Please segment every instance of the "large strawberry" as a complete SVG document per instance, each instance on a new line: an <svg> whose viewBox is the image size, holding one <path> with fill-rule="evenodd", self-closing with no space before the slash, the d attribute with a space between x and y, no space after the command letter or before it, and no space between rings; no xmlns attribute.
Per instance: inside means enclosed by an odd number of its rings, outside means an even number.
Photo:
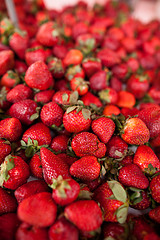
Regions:
<svg viewBox="0 0 160 240"><path fill-rule="evenodd" d="M5 161L1 164L0 168L0 186L6 187L6 188L14 190L16 189L23 184L26 183L26 182L30 175L29 167L28 165L21 157L17 156L8 155L5 159Z"/></svg>
<svg viewBox="0 0 160 240"><path fill-rule="evenodd" d="M92 133L88 132L84 132L77 134L72 140L71 145L72 149L78 157L89 156L87 155L92 155L96 157L100 158L104 156L105 156L106 151L106 147L104 143L100 142L96 135Z"/></svg>
<svg viewBox="0 0 160 240"><path fill-rule="evenodd" d="M47 192L42 192L33 195L25 199L19 204L18 209L18 215L19 219L31 225L33 225L39 227L46 227L51 226L54 222L56 218L57 212L57 207L52 199L51 193Z"/></svg>
<svg viewBox="0 0 160 240"><path fill-rule="evenodd" d="M141 169L142 171L152 175L153 174L157 171L159 171L160 169L160 162L158 158L154 152L149 146L143 145L141 146L139 146L136 151L133 159L133 163L138 165Z"/></svg>
<svg viewBox="0 0 160 240"><path fill-rule="evenodd" d="M1 201L0 208L0 215L5 214L3 213L16 212L17 206L17 202L15 197L10 194L4 189L0 187L0 203Z"/></svg>
<svg viewBox="0 0 160 240"><path fill-rule="evenodd" d="M91 126L93 131L99 138L102 142L106 144L109 141L113 134L115 130L115 124L112 119L104 117L101 117L92 121L92 125Z"/></svg>
<svg viewBox="0 0 160 240"><path fill-rule="evenodd" d="M0 75L1 75L5 74L8 70L13 69L14 65L14 55L13 51L9 50L2 50L4 51L0 51Z"/></svg>
<svg viewBox="0 0 160 240"><path fill-rule="evenodd" d="M3 120L0 121L0 136L1 138L5 138L10 141L12 142L15 141L19 140L20 137L22 133L22 127L21 123L18 119L13 117L14 118L7 118Z"/></svg>
<svg viewBox="0 0 160 240"><path fill-rule="evenodd" d="M100 174L100 171L101 167L96 157L92 156L85 156L78 160L73 163L70 168L70 174L73 176L82 180L90 181L94 180L98 178Z"/></svg>
<svg viewBox="0 0 160 240"><path fill-rule="evenodd" d="M72 203L65 208L64 213L66 218L81 230L84 231L93 231L97 229L101 226L103 220L102 219L102 213L100 208L96 202L92 200L81 200Z"/></svg>
<svg viewBox="0 0 160 240"><path fill-rule="evenodd" d="M69 166L60 158L49 150L43 147L42 147L40 151L40 155L42 164L44 178L47 183L48 184L52 185L52 179L54 178L56 179L61 174L64 179L69 178L70 178L69 171Z"/></svg>
<svg viewBox="0 0 160 240"><path fill-rule="evenodd" d="M25 99L32 99L33 97L33 93L32 89L27 86L26 86L22 84L20 84L16 85L13 89L11 89L7 95L7 100L12 103L18 102Z"/></svg>
<svg viewBox="0 0 160 240"><path fill-rule="evenodd" d="M54 85L54 81L50 72L47 66L44 62L40 61L38 61L29 66L29 67L26 72L25 77L25 81L28 86L32 88L35 88L41 90L46 90L50 87Z"/></svg>

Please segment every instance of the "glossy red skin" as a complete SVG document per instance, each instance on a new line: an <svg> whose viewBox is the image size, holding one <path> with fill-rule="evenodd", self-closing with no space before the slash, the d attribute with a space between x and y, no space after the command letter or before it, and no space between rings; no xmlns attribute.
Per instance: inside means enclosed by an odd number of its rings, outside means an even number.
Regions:
<svg viewBox="0 0 160 240"><path fill-rule="evenodd" d="M157 202L160 203L160 183L159 185L160 181L160 175L153 177L150 183L151 194L153 199Z"/></svg>
<svg viewBox="0 0 160 240"><path fill-rule="evenodd" d="M70 95L72 92L69 90L60 90L56 92L53 96L52 101L57 103L60 104L65 104L69 105ZM63 99L63 95L66 94L68 95L68 97L67 101L64 101Z"/></svg>
<svg viewBox="0 0 160 240"><path fill-rule="evenodd" d="M100 91L99 93L100 99L105 101L106 103L115 104L117 103L118 99L118 93L115 91L117 90L115 90L110 87L106 87L103 91L102 89L103 93L103 95Z"/></svg>
<svg viewBox="0 0 160 240"><path fill-rule="evenodd" d="M8 193L5 189L1 188L0 189L0 203L1 201L0 210L0 215L2 215L6 213L15 212L16 212L17 206L17 202L15 197Z"/></svg>
<svg viewBox="0 0 160 240"><path fill-rule="evenodd" d="M128 147L127 143L122 139L118 136L113 136L107 144L107 155L112 158L116 158L116 159L120 158L116 153L115 154L116 150L123 154L125 154L126 150L127 152Z"/></svg>
<svg viewBox="0 0 160 240"><path fill-rule="evenodd" d="M108 85L107 73L105 71L101 70L102 71L99 71L93 74L89 80L90 84L90 88L94 90L99 91L106 88Z"/></svg>
<svg viewBox="0 0 160 240"><path fill-rule="evenodd" d="M91 93L91 92L88 91L86 94L81 97L82 102L83 100L84 105L89 106L91 104L93 104L97 106L98 107L102 107L102 104L99 98Z"/></svg>
<svg viewBox="0 0 160 240"><path fill-rule="evenodd" d="M138 99L142 99L146 93L147 91L148 93L149 87L149 83L147 79L146 79L142 81L140 79L137 75L137 77L133 75L131 76L133 77L129 78L129 80L127 82L127 88L129 92L133 93L136 98Z"/></svg>
<svg viewBox="0 0 160 240"><path fill-rule="evenodd" d="M45 91L41 91L37 93L34 95L34 99L36 102L44 104L49 102L52 101L52 98L55 92L54 90L43 90Z"/></svg>
<svg viewBox="0 0 160 240"><path fill-rule="evenodd" d="M13 51L9 50L2 50L4 51L0 51L0 75L1 75L5 74L8 70L13 69L15 63L14 60L14 55Z"/></svg>
<svg viewBox="0 0 160 240"><path fill-rule="evenodd" d="M1 81L1 86L6 86L4 87L12 88L16 86L19 82L20 80L16 73L13 72L14 77L12 78L10 77L8 72L7 72L2 76Z"/></svg>
<svg viewBox="0 0 160 240"><path fill-rule="evenodd" d="M26 86L22 84L20 84L16 85L13 89L11 89L7 95L7 99L8 101L13 103L18 102L22 100L28 99L32 99L33 97L33 93L32 89L27 86Z"/></svg>
<svg viewBox="0 0 160 240"><path fill-rule="evenodd" d="M59 152L66 152L68 147L68 143L69 137L65 135L59 135L53 138L51 143L50 146L54 151Z"/></svg>
<svg viewBox="0 0 160 240"><path fill-rule="evenodd" d="M10 144L5 141L7 140L1 139L0 140L0 164L4 161L5 157L10 154L11 150L11 145Z"/></svg>
<svg viewBox="0 0 160 240"><path fill-rule="evenodd" d="M38 154L34 154L34 155L31 159L29 163L29 164L31 175L39 179L43 179L43 172L41 163L40 156Z"/></svg>
<svg viewBox="0 0 160 240"><path fill-rule="evenodd" d="M154 87L150 88L150 89L148 93L153 99L155 103L160 104L160 99L159 94L160 96L160 90L158 89L159 88Z"/></svg>
<svg viewBox="0 0 160 240"><path fill-rule="evenodd" d="M155 138L159 136L160 132L160 115L159 115L155 117L149 122L148 127L148 128L150 132L150 138L154 139Z"/></svg>

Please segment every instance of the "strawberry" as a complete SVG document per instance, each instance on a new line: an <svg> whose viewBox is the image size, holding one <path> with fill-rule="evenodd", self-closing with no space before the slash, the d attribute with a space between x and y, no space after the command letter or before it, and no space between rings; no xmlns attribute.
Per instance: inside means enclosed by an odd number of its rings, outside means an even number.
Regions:
<svg viewBox="0 0 160 240"><path fill-rule="evenodd" d="M35 178L43 179L43 172L40 158L39 154L35 153L31 159L29 163L30 171L32 176L37 177Z"/></svg>
<svg viewBox="0 0 160 240"><path fill-rule="evenodd" d="M29 167L28 165L21 157L17 156L8 155L5 159L5 161L1 164L0 175L0 186L6 187L6 188L14 190L26 182L30 175Z"/></svg>
<svg viewBox="0 0 160 240"><path fill-rule="evenodd" d="M52 101L57 103L58 104L67 104L68 105L69 104L70 96L72 93L70 90L60 90L56 92L53 96ZM64 99L64 97L65 95L67 100Z"/></svg>
<svg viewBox="0 0 160 240"><path fill-rule="evenodd" d="M68 66L68 67L65 74L65 78L69 81L70 81L74 78L83 78L84 80L85 76L85 73L81 66L78 64L79 65L74 65Z"/></svg>
<svg viewBox="0 0 160 240"><path fill-rule="evenodd" d="M77 49L72 49L68 51L64 59L63 60L65 66L68 66L72 64L77 65L81 63L83 59L83 55L81 51Z"/></svg>
<svg viewBox="0 0 160 240"><path fill-rule="evenodd" d="M73 162L77 161L77 158L69 155L65 153L59 153L58 156L59 157L70 166L73 164L71 163L75 163Z"/></svg>
<svg viewBox="0 0 160 240"><path fill-rule="evenodd" d="M151 181L150 184L151 195L154 200L159 203L160 203L160 183L159 185L160 181L160 175L156 176L154 176Z"/></svg>
<svg viewBox="0 0 160 240"><path fill-rule="evenodd" d="M159 206L155 208L151 210L150 209L149 216L152 220L153 220L158 223L160 223L160 206Z"/></svg>
<svg viewBox="0 0 160 240"><path fill-rule="evenodd" d="M49 21L46 23L42 24L38 30L36 37L37 41L44 46L52 47L52 45L53 47L56 43L57 45L59 34L58 30L55 27L55 26L54 22L50 21Z"/></svg>
<svg viewBox="0 0 160 240"><path fill-rule="evenodd" d="M116 105L112 104L109 104L105 105L105 106L103 110L103 115L104 115L108 117L112 117L113 113L115 115L119 115L120 114L120 110Z"/></svg>
<svg viewBox="0 0 160 240"><path fill-rule="evenodd" d="M81 179L81 180L90 181L94 180L99 177L100 173L100 171L101 167L95 156L85 156L78 160L73 163L70 168L70 174L75 177Z"/></svg>
<svg viewBox="0 0 160 240"><path fill-rule="evenodd" d="M130 206L135 209L140 210L144 210L149 208L151 204L151 200L149 196L148 195L147 191L138 191L138 189L132 189L136 191L133 191L133 195L130 198Z"/></svg>
<svg viewBox="0 0 160 240"><path fill-rule="evenodd" d="M125 156L126 153L128 149L128 146L126 142L118 136L112 136L108 143L107 144L107 155L112 158L116 158L117 159L123 156Z"/></svg>
<svg viewBox="0 0 160 240"><path fill-rule="evenodd" d="M47 59L48 65L48 67L50 71L51 72L53 77L57 79L59 79L63 77L65 72L65 68L63 63L61 59L51 57Z"/></svg>
<svg viewBox="0 0 160 240"><path fill-rule="evenodd" d="M120 62L120 58L119 58L118 54L111 50L107 48L103 48L105 49L100 50L97 55L97 59L98 57L101 61L103 66L107 67L111 67Z"/></svg>
<svg viewBox="0 0 160 240"><path fill-rule="evenodd" d="M4 161L5 157L10 154L11 150L11 147L10 142L3 139L0 139L0 164Z"/></svg>
<svg viewBox="0 0 160 240"><path fill-rule="evenodd" d="M17 206L17 202L15 198L15 197L10 194L4 189L0 187L0 203L1 201L0 210L0 215L5 214L3 213L16 212Z"/></svg>
<svg viewBox="0 0 160 240"><path fill-rule="evenodd" d="M54 81L50 72L48 69L47 65L42 61L38 61L29 66L29 67L26 72L25 77L25 81L27 85L31 88L35 88L41 90L46 90L50 87L54 85Z"/></svg>
<svg viewBox="0 0 160 240"><path fill-rule="evenodd" d="M5 74L8 70L13 69L14 65L14 55L13 51L9 50L2 50L4 51L0 51L0 75L1 75Z"/></svg>
<svg viewBox="0 0 160 240"><path fill-rule="evenodd" d="M145 123L148 128L150 123L150 122L152 119L160 114L160 110L159 106L155 105L150 105L152 106L149 106L145 108L143 108L140 112L139 110L138 117L139 118Z"/></svg>
<svg viewBox="0 0 160 240"><path fill-rule="evenodd" d="M121 107L121 112L125 117L126 119L134 116L138 114L139 112L139 110L138 109L133 107L134 108L123 107L122 109Z"/></svg>
<svg viewBox="0 0 160 240"><path fill-rule="evenodd" d="M23 61L15 60L15 70L20 74L25 73L27 70L27 66Z"/></svg>
<svg viewBox="0 0 160 240"><path fill-rule="evenodd" d="M78 240L79 238L79 236L78 229L72 224L63 217L62 217L59 219L50 227L49 232L49 239L52 240Z"/></svg>
<svg viewBox="0 0 160 240"><path fill-rule="evenodd" d="M5 119L0 121L0 136L1 138L5 138L10 141L13 142L19 140L20 137L22 133L22 126L20 121L16 118L7 118Z"/></svg>
<svg viewBox="0 0 160 240"><path fill-rule="evenodd" d="M8 113L11 117L19 119L22 124L29 125L33 123L35 119L37 119L39 116L38 111L39 113L39 108L35 102L33 100L29 99L25 99L18 102L16 102L9 108Z"/></svg>
<svg viewBox="0 0 160 240"><path fill-rule="evenodd" d="M69 137L68 137L65 135L59 135L53 138L50 146L55 152L60 152L58 151L62 152L66 152L68 145L68 143Z"/></svg>
<svg viewBox="0 0 160 240"><path fill-rule="evenodd" d="M1 217L0 215L0 239L3 240L10 240L15 239L15 235L18 227L19 227L20 223L20 221L15 213L9 213L5 214L4 213Z"/></svg>
<svg viewBox="0 0 160 240"><path fill-rule="evenodd" d="M141 145L143 146L139 146L136 151L133 159L133 163L139 166L143 172L145 172L152 175L154 173L158 170L160 169L160 162L158 158L154 152L151 148L145 145Z"/></svg>
<svg viewBox="0 0 160 240"><path fill-rule="evenodd" d="M61 59L62 59L66 56L67 52L67 47L65 45L55 44L53 47L52 52L53 50L53 55L58 58Z"/></svg>
<svg viewBox="0 0 160 240"><path fill-rule="evenodd" d="M97 58L85 58L82 63L82 66L85 72L85 73L89 79L94 73L95 73L101 70L102 68L102 66L100 60Z"/></svg>
<svg viewBox="0 0 160 240"><path fill-rule="evenodd" d="M122 83L119 79L115 77L111 77L109 84L109 86L117 92L118 92L122 90Z"/></svg>
<svg viewBox="0 0 160 240"><path fill-rule="evenodd" d="M61 174L64 179L69 178L70 178L69 171L69 166L60 158L49 150L43 147L40 150L41 164L42 162L43 175L46 182L51 185L52 183L52 179L54 178L56 179Z"/></svg>
<svg viewBox="0 0 160 240"><path fill-rule="evenodd" d="M35 194L42 192L48 192L49 190L47 185L44 181L38 180L35 180L28 182L22 185L15 190L14 194L16 198L18 203L22 202L25 199Z"/></svg>
<svg viewBox="0 0 160 240"><path fill-rule="evenodd" d="M45 125L50 127L54 125L57 127L58 127L62 124L63 116L63 112L62 108L56 103L54 102L50 102L46 104L42 107L40 115L41 120Z"/></svg>
<svg viewBox="0 0 160 240"><path fill-rule="evenodd" d="M4 111L8 110L9 106L10 108L11 103L7 101L6 97L8 92L10 91L10 88L6 87L7 86L3 86L1 87L0 88L0 109Z"/></svg>
<svg viewBox="0 0 160 240"><path fill-rule="evenodd" d="M108 85L109 75L109 70L108 72L103 70L101 70L97 72L92 75L89 80L91 90L92 89L98 91L105 89Z"/></svg>
<svg viewBox="0 0 160 240"><path fill-rule="evenodd" d="M90 114L91 116L91 114L89 110L84 108L82 110L78 111L77 112L78 108L75 106L71 107L70 106L64 114L63 117L63 122L65 129L69 132L77 133L83 131L87 131L89 128L91 124Z"/></svg>
<svg viewBox="0 0 160 240"><path fill-rule="evenodd" d="M28 34L24 31L17 30L10 36L9 40L9 44L12 50L17 54L20 59L24 59L25 57L25 52L28 46L29 42Z"/></svg>
<svg viewBox="0 0 160 240"><path fill-rule="evenodd" d="M100 91L98 94L100 98L100 100L106 103L115 104L117 104L118 98L118 93L113 89L109 87L104 88L106 89Z"/></svg>
<svg viewBox="0 0 160 240"><path fill-rule="evenodd" d="M35 94L34 97L34 101L36 101L38 103L44 104L52 101L52 98L54 94L54 90L43 90L45 91L41 91Z"/></svg>
<svg viewBox="0 0 160 240"><path fill-rule="evenodd" d="M16 233L16 240L32 240L36 239L41 240L48 240L48 233L46 228L42 228L34 226L31 226L30 224L23 222L19 227Z"/></svg>
<svg viewBox="0 0 160 240"><path fill-rule="evenodd" d="M120 169L118 178L120 183L124 185L124 186L133 187L141 189L145 189L149 186L149 182L147 178L143 173L141 169L135 164L130 163L132 164L127 164Z"/></svg>
<svg viewBox="0 0 160 240"><path fill-rule="evenodd" d="M139 118L135 117L136 118L131 118L127 120L126 121L124 126L122 135L121 136L123 140L129 144L142 145L147 142L149 141L150 135L149 130L143 121Z"/></svg>
<svg viewBox="0 0 160 240"><path fill-rule="evenodd" d="M22 100L28 99L32 99L33 97L33 93L32 89L22 84L20 84L16 85L13 89L11 89L7 95L7 101L11 102L13 103L18 102Z"/></svg>
<svg viewBox="0 0 160 240"><path fill-rule="evenodd" d="M57 207L52 199L51 193L47 192L42 192L35 194L23 200L19 205L17 211L18 216L20 220L25 222L31 225L38 227L47 227L52 225L55 221L57 213Z"/></svg>
<svg viewBox="0 0 160 240"><path fill-rule="evenodd" d="M109 239L109 238L117 240L120 238L120 239L127 240L128 238L128 234L126 230L128 229L124 228L126 227L118 223L105 222L102 229L103 235L103 239Z"/></svg>
<svg viewBox="0 0 160 240"><path fill-rule="evenodd" d="M159 115L151 119L149 123L148 124L148 128L150 132L150 138L154 139L155 138L159 136L160 132L160 113Z"/></svg>
<svg viewBox="0 0 160 240"><path fill-rule="evenodd" d="M81 96L87 93L88 91L88 84L83 78L79 77L75 77L71 79L70 83L70 87L72 91L77 91L80 96Z"/></svg>
<svg viewBox="0 0 160 240"><path fill-rule="evenodd" d="M25 60L28 66L29 66L38 61L45 62L46 60L46 55L45 51L42 46L35 46L37 47L29 48L27 49L25 55Z"/></svg>
<svg viewBox="0 0 160 240"><path fill-rule="evenodd" d="M1 86L5 86L11 88L15 87L20 81L20 79L17 73L11 70L8 71L2 76L1 81Z"/></svg>
<svg viewBox="0 0 160 240"><path fill-rule="evenodd" d="M81 200L72 203L66 207L65 208L64 213L66 218L81 230L84 231L93 231L97 229L101 226L103 220L102 219L102 213L100 208L96 202L92 200ZM78 218L76 217L79 216Z"/></svg>
<svg viewBox="0 0 160 240"><path fill-rule="evenodd" d="M106 144L109 141L113 134L115 130L115 124L112 119L104 117L101 117L92 121L92 125L91 126L93 131L98 137L101 141L102 142Z"/></svg>
<svg viewBox="0 0 160 240"><path fill-rule="evenodd" d="M126 220L128 211L128 207L127 196L126 192L120 183L114 180L101 184L94 192L94 197L93 197L96 201L100 203L101 208L103 208L104 214L104 221L124 223Z"/></svg>
<svg viewBox="0 0 160 240"><path fill-rule="evenodd" d="M152 147L159 147L160 145L160 135L157 136L153 139L150 140L150 143Z"/></svg>
<svg viewBox="0 0 160 240"><path fill-rule="evenodd" d="M52 197L57 204L63 206L67 205L71 203L76 200L79 194L80 190L80 186L75 180L71 179L63 179L61 175L59 175L57 179L53 179L52 182L53 183L49 186L53 189L52 192Z"/></svg>
<svg viewBox="0 0 160 240"><path fill-rule="evenodd" d="M72 139L71 145L72 149L78 157L89 156L87 155L91 156L92 155L99 158L104 157L106 152L106 147L104 143L100 142L96 135L92 133L87 132L83 132L78 134Z"/></svg>
<svg viewBox="0 0 160 240"><path fill-rule="evenodd" d="M98 97L93 94L92 93L88 91L86 94L81 97L81 101L82 100L84 105L89 106L94 104L95 105L98 107L102 107L102 104Z"/></svg>

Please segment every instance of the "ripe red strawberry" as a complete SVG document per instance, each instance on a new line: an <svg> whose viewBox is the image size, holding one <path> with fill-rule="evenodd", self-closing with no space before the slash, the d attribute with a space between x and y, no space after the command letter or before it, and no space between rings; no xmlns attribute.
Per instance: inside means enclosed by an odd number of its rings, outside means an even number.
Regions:
<svg viewBox="0 0 160 240"><path fill-rule="evenodd" d="M25 77L25 81L27 85L31 88L35 88L41 90L46 90L50 87L54 85L54 81L50 72L47 66L44 62L40 61L38 61L29 66L29 67L26 72Z"/></svg>
<svg viewBox="0 0 160 240"><path fill-rule="evenodd" d="M10 108L11 103L7 101L6 97L8 92L10 91L10 88L6 87L7 86L4 86L0 87L0 109L2 109L4 111L8 110L9 106Z"/></svg>
<svg viewBox="0 0 160 240"><path fill-rule="evenodd" d="M63 117L63 122L65 129L69 132L77 133L83 131L87 131L89 128L91 124L90 114L91 116L91 114L89 110L87 109L83 109L79 111L76 110L79 109L75 106L71 107L70 106L64 114Z"/></svg>
<svg viewBox="0 0 160 240"><path fill-rule="evenodd" d="M112 180L114 181L109 181L99 186L94 192L94 199L98 202L100 203L101 208L103 208L104 214L104 221L111 222L116 222L123 223L126 221L128 210L128 203L127 196L126 192L122 186L119 182Z"/></svg>
<svg viewBox="0 0 160 240"><path fill-rule="evenodd" d="M138 188L141 189L145 189L149 186L149 182L147 178L143 173L141 169L135 164L130 163L132 164L127 164L120 169L118 178L120 183L121 183L125 186Z"/></svg>
<svg viewBox="0 0 160 240"><path fill-rule="evenodd" d="M20 59L24 59L25 57L25 52L28 46L29 42L29 40L27 32L18 30L14 32L9 38L9 44L12 50L17 54Z"/></svg>
<svg viewBox="0 0 160 240"><path fill-rule="evenodd" d="M79 194L80 190L80 186L75 180L71 179L63 179L61 175L59 175L57 179L53 179L52 182L53 183L49 186L53 189L52 193L52 197L57 204L63 206L67 205L71 203L76 200Z"/></svg>
<svg viewBox="0 0 160 240"><path fill-rule="evenodd" d="M92 75L89 80L91 90L92 89L98 91L105 89L108 85L109 74L109 70L108 72L103 70L101 70L97 72Z"/></svg>
<svg viewBox="0 0 160 240"><path fill-rule="evenodd" d="M22 185L15 190L14 194L16 198L18 203L22 202L25 199L35 194L42 192L48 192L49 190L49 189L47 185L44 181L38 180L34 180L29 182L28 182Z"/></svg>
<svg viewBox="0 0 160 240"><path fill-rule="evenodd" d="M17 73L11 70L8 71L2 76L1 81L1 86L5 86L11 88L15 87L20 81L20 79Z"/></svg>
<svg viewBox="0 0 160 240"><path fill-rule="evenodd" d="M91 156L92 155L96 157L101 158L104 156L105 156L106 151L106 147L104 143L100 142L96 135L92 133L88 132L84 132L77 134L72 140L71 145L72 149L78 157L89 156L87 155Z"/></svg>
<svg viewBox="0 0 160 240"><path fill-rule="evenodd" d="M65 66L68 66L72 64L75 65L77 65L81 63L83 58L83 55L81 51L77 49L70 49L67 53L64 59L63 60Z"/></svg>
<svg viewBox="0 0 160 240"><path fill-rule="evenodd" d="M29 163L30 171L32 176L37 177L35 178L43 179L43 172L40 158L39 154L35 153L31 159Z"/></svg>
<svg viewBox="0 0 160 240"><path fill-rule="evenodd" d="M19 74L24 73L27 71L27 66L23 61L15 60L15 69Z"/></svg>
<svg viewBox="0 0 160 240"><path fill-rule="evenodd" d="M94 180L98 178L100 174L100 171L101 167L96 157L92 156L85 156L78 160L73 163L70 168L70 174L75 177L81 179L81 180L90 181Z"/></svg>
<svg viewBox="0 0 160 240"><path fill-rule="evenodd" d="M10 141L12 142L15 141L19 140L20 137L22 133L22 126L20 121L16 118L7 118L5 119L0 121L0 136L1 138L5 138Z"/></svg>
<svg viewBox="0 0 160 240"><path fill-rule="evenodd" d="M60 152L58 151L62 152L66 152L66 151L68 147L68 143L69 137L65 135L59 135L53 138L50 146L55 152Z"/></svg>
<svg viewBox="0 0 160 240"><path fill-rule="evenodd" d="M153 139L150 140L150 143L152 147L159 147L160 145L160 135L159 135Z"/></svg>
<svg viewBox="0 0 160 240"><path fill-rule="evenodd" d="M128 146L126 142L118 136L112 136L108 143L107 144L107 155L112 158L116 158L117 159L122 157L123 155L124 157L128 149Z"/></svg>
<svg viewBox="0 0 160 240"><path fill-rule="evenodd" d="M51 193L47 192L42 192L33 195L25 199L19 204L17 212L18 216L20 220L25 222L31 225L38 227L46 227L51 226L54 222L56 218L57 212L57 207L52 199Z"/></svg>
<svg viewBox="0 0 160 240"><path fill-rule="evenodd" d="M16 240L36 240L34 239L43 240L48 240L48 233L46 228L42 228L34 226L31 226L30 224L23 222L19 227L16 233Z"/></svg>
<svg viewBox="0 0 160 240"><path fill-rule="evenodd" d="M153 177L150 183L150 187L151 193L152 198L157 202L160 203L160 175Z"/></svg>
<svg viewBox="0 0 160 240"><path fill-rule="evenodd" d="M75 77L71 79L70 83L70 87L72 91L77 91L80 96L81 96L87 93L89 88L88 85L88 84L83 78L79 77Z"/></svg>
<svg viewBox="0 0 160 240"><path fill-rule="evenodd" d="M140 112L139 111L137 108L132 108L124 107L121 109L121 113L125 116L126 119L136 115Z"/></svg>
<svg viewBox="0 0 160 240"><path fill-rule="evenodd" d="M144 210L149 208L151 204L151 200L149 196L148 195L147 191L137 191L137 189L134 189L136 190L132 192L134 192L132 196L130 198L130 206L135 209L140 210ZM134 195L135 193L135 197Z"/></svg>
<svg viewBox="0 0 160 240"><path fill-rule="evenodd" d="M35 46L37 47L29 48L28 48L25 54L25 60L28 66L29 66L38 61L40 61L45 62L46 60L46 54L44 48L41 46Z"/></svg>
<svg viewBox="0 0 160 240"><path fill-rule="evenodd" d="M95 73L101 70L102 69L102 65L99 59L97 58L85 58L82 63L82 66L84 70L86 75L88 76L86 77L90 77Z"/></svg>
<svg viewBox="0 0 160 240"><path fill-rule="evenodd" d="M112 119L105 117L101 117L99 118L98 118L92 121L92 125L91 126L93 131L98 137L102 142L106 144L109 141L113 134L115 130L115 124Z"/></svg>
<svg viewBox="0 0 160 240"><path fill-rule="evenodd" d="M2 50L4 51L0 51L0 75L1 75L5 74L8 70L13 69L14 65L14 55L13 51L9 50Z"/></svg>
<svg viewBox="0 0 160 240"><path fill-rule="evenodd" d="M32 99L33 97L33 93L32 89L22 84L19 84L17 85L12 89L8 92L7 97L7 99L8 101L13 103L18 102L22 100L28 99Z"/></svg>
<svg viewBox="0 0 160 240"><path fill-rule="evenodd" d="M153 220L158 223L160 223L160 206L157 206L157 207L149 211L149 217Z"/></svg>
<svg viewBox="0 0 160 240"><path fill-rule="evenodd" d="M116 104L117 104L118 98L118 93L113 89L109 87L104 88L106 89L100 91L98 94L101 100L105 102L105 103Z"/></svg>
<svg viewBox="0 0 160 240"><path fill-rule="evenodd" d="M68 105L69 104L70 96L72 92L69 90L60 90L56 92L53 96L52 101L60 104L67 104Z"/></svg>
<svg viewBox="0 0 160 240"><path fill-rule="evenodd" d="M63 217L62 217L59 219L50 227L49 232L49 239L52 240L78 240L79 238L79 236L78 229L72 224Z"/></svg>
<svg viewBox="0 0 160 240"><path fill-rule="evenodd" d="M18 218L16 213L8 213L6 214L2 214L4 215L0 216L0 239L3 240L10 240L15 239L15 234L20 224L20 220Z"/></svg>
<svg viewBox="0 0 160 240"><path fill-rule="evenodd" d="M40 116L41 119L44 124L51 127L51 126L56 125L54 126L58 127L62 124L63 116L63 112L62 108L56 103L54 102L50 102L48 103L42 107L41 111Z"/></svg>
<svg viewBox="0 0 160 240"><path fill-rule="evenodd" d="M34 100L39 103L44 104L52 101L52 98L54 94L54 90L43 90L45 91L41 91L35 94L34 96Z"/></svg>
<svg viewBox="0 0 160 240"><path fill-rule="evenodd" d="M102 104L98 97L94 95L90 92L88 91L86 94L81 97L82 102L83 100L84 105L89 106L92 104L96 105L98 107L102 107Z"/></svg>
<svg viewBox="0 0 160 240"><path fill-rule="evenodd" d="M17 156L8 155L5 159L5 161L1 164L0 177L0 186L6 187L6 188L14 190L16 189L23 184L26 183L26 182L30 175L29 167L28 165L21 157Z"/></svg>
<svg viewBox="0 0 160 240"><path fill-rule="evenodd" d="M160 135L160 114L156 116L157 117L152 118L148 124L148 128L150 132L150 138L154 139Z"/></svg>
<svg viewBox="0 0 160 240"><path fill-rule="evenodd" d="M42 162L43 175L46 182L51 185L52 184L52 180L53 178L57 178L61 174L64 179L69 178L70 178L69 171L69 167L67 163L66 163L60 158L49 150L43 147L40 150L41 164Z"/></svg>
<svg viewBox="0 0 160 240"><path fill-rule="evenodd" d="M139 118L135 117L136 118L131 118L127 120L126 121L123 129L123 133L121 135L122 139L129 144L142 145L147 142L149 141L150 135L149 130L143 121Z"/></svg>
<svg viewBox="0 0 160 240"><path fill-rule="evenodd" d="M146 124L147 128L148 127L150 122L152 119L160 114L160 110L159 106L155 105L154 106L153 105L143 108L140 112L139 110L138 117L139 118Z"/></svg>
<svg viewBox="0 0 160 240"><path fill-rule="evenodd" d="M10 142L3 139L0 139L0 164L4 161L5 157L9 155L11 151L11 147Z"/></svg>
<svg viewBox="0 0 160 240"><path fill-rule="evenodd" d="M36 37L37 41L41 44L45 46L51 47L55 45L58 41L59 32L58 31L55 27L55 26L54 22L50 21L49 22L42 24L38 30Z"/></svg>
<svg viewBox="0 0 160 240"><path fill-rule="evenodd" d="M22 124L29 125L33 123L35 119L37 119L39 116L39 107L37 105L33 100L29 99L26 99L22 100L13 104L9 109L7 113L11 116L11 117L19 119Z"/></svg>
<svg viewBox="0 0 160 240"><path fill-rule="evenodd" d="M142 171L152 175L154 173L158 170L160 169L160 162L158 158L154 152L151 148L145 145L141 145L143 146L139 146L136 151L133 159L133 163L138 165L141 169Z"/></svg>
<svg viewBox="0 0 160 240"><path fill-rule="evenodd" d="M65 69L64 64L61 59L55 58L56 57L51 57L47 59L48 65L48 67L54 78L59 79L63 77L65 73Z"/></svg>
<svg viewBox="0 0 160 240"><path fill-rule="evenodd" d="M4 189L0 187L0 203L1 201L0 210L0 215L5 214L3 213L16 212L17 206L17 202L15 197L10 194Z"/></svg>
<svg viewBox="0 0 160 240"><path fill-rule="evenodd" d="M96 202L92 200L82 200L72 203L65 208L64 213L66 218L81 230L84 231L93 231L97 229L101 226L103 220L102 219L102 213L100 208ZM80 217L77 217L78 216Z"/></svg>
<svg viewBox="0 0 160 240"><path fill-rule="evenodd" d="M65 78L69 81L70 81L74 78L80 78L84 79L85 78L85 74L84 71L80 65L78 64L79 65L68 66L68 67L65 74Z"/></svg>
<svg viewBox="0 0 160 240"><path fill-rule="evenodd" d="M100 50L97 55L97 59L98 57L101 61L103 66L107 67L111 67L120 62L120 58L119 58L118 54L111 50L107 48Z"/></svg>
<svg viewBox="0 0 160 240"><path fill-rule="evenodd" d="M53 55L58 58L61 59L62 59L66 56L67 52L67 47L65 45L59 44L55 44L53 47L52 52L53 50Z"/></svg>

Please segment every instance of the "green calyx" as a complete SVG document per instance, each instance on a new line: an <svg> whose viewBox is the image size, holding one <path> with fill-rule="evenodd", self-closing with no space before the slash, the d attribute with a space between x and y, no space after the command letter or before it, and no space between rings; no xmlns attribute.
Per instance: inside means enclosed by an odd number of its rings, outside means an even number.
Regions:
<svg viewBox="0 0 160 240"><path fill-rule="evenodd" d="M10 174L9 176L8 172L15 167L14 161L14 157L12 155L8 155L5 159L5 161L1 164L0 169L0 186L3 187L3 183L7 181L10 177Z"/></svg>
<svg viewBox="0 0 160 240"><path fill-rule="evenodd" d="M65 190L68 190L66 189L70 190L71 188L68 182L70 180L66 179L64 180L62 176L60 174L57 179L52 178L54 179L52 179L52 184L50 185L49 186L53 189L58 191L58 195L60 198L64 198L64 200L67 196Z"/></svg>

